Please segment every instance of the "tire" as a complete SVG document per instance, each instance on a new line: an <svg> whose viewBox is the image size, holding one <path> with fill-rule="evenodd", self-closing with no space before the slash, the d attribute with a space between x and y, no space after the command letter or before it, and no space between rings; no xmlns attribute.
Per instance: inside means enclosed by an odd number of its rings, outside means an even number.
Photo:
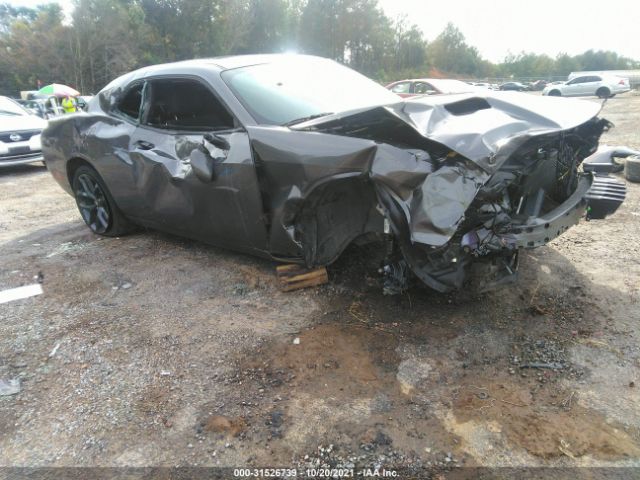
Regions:
<svg viewBox="0 0 640 480"><path fill-rule="evenodd" d="M135 226L124 216L115 203L112 196L97 171L90 166L82 165L74 171L72 186L77 206L86 225L95 233L99 235L111 237L127 234L135 230Z"/></svg>
<svg viewBox="0 0 640 480"><path fill-rule="evenodd" d="M549 90L548 96L561 96L561 92L558 90L551 90L550 92Z"/></svg>
<svg viewBox="0 0 640 480"><path fill-rule="evenodd" d="M611 93L609 89L605 87L601 87L596 91L596 95L600 98L609 98L611 95Z"/></svg>
<svg viewBox="0 0 640 480"><path fill-rule="evenodd" d="M640 182L640 156L634 156L626 157L624 169L624 175L627 180L633 182Z"/></svg>

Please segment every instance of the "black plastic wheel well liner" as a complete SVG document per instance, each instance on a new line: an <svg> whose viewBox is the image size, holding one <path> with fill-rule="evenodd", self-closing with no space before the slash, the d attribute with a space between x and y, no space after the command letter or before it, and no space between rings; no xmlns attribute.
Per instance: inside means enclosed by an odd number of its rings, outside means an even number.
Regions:
<svg viewBox="0 0 640 480"><path fill-rule="evenodd" d="M294 221L296 232L303 246L305 263L309 266L327 265L335 261L351 242L362 235L372 232L382 232L383 218L376 208L378 202L372 183L366 177L354 177L331 181L317 188L307 198L296 216Z"/></svg>
<svg viewBox="0 0 640 480"><path fill-rule="evenodd" d="M73 186L73 179L76 171L79 167L84 165L90 167L95 170L95 168L86 160L82 158L78 157L74 157L67 161L66 166L67 177L69 185Z"/></svg>

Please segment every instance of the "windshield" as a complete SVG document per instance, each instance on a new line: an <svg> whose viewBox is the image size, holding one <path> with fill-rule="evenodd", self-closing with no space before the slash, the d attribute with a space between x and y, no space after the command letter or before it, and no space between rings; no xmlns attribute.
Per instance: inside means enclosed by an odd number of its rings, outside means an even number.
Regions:
<svg viewBox="0 0 640 480"><path fill-rule="evenodd" d="M298 57L294 56L285 60L280 60L273 63L256 65L229 70L222 73L223 79L259 124L278 125L291 124L307 119L338 112L387 104L397 103L400 99L382 86L362 75L333 61L318 58Z"/></svg>
<svg viewBox="0 0 640 480"><path fill-rule="evenodd" d="M0 97L0 115L7 116L19 116L28 115L28 112L24 109L16 102L6 97Z"/></svg>

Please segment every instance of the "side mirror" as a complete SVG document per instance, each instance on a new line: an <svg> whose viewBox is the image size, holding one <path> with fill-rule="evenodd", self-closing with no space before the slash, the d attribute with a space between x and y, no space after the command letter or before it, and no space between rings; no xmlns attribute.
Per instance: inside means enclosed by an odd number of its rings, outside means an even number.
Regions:
<svg viewBox="0 0 640 480"><path fill-rule="evenodd" d="M193 150L190 155L190 163L196 177L203 182L206 183L213 181L214 177L214 171L213 166L214 162L213 158L201 150L201 146Z"/></svg>
<svg viewBox="0 0 640 480"><path fill-rule="evenodd" d="M228 141L224 138L212 133L206 133L203 138L207 142L222 150L227 151L230 149L230 145Z"/></svg>

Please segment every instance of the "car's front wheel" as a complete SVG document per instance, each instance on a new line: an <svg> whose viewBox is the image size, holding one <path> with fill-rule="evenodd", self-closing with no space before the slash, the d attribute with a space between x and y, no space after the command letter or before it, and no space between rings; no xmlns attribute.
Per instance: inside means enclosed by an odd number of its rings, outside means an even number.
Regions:
<svg viewBox="0 0 640 480"><path fill-rule="evenodd" d="M107 236L119 236L130 232L134 229L134 225L126 219L115 203L110 193L97 171L90 166L82 165L74 173L72 186L77 205L83 219L89 228L96 234Z"/></svg>
<svg viewBox="0 0 640 480"><path fill-rule="evenodd" d="M561 92L558 90L551 90L548 94L548 96L561 96Z"/></svg>
<svg viewBox="0 0 640 480"><path fill-rule="evenodd" d="M605 87L602 87L597 90L596 95L600 98L609 98L611 95L611 93L609 89Z"/></svg>

